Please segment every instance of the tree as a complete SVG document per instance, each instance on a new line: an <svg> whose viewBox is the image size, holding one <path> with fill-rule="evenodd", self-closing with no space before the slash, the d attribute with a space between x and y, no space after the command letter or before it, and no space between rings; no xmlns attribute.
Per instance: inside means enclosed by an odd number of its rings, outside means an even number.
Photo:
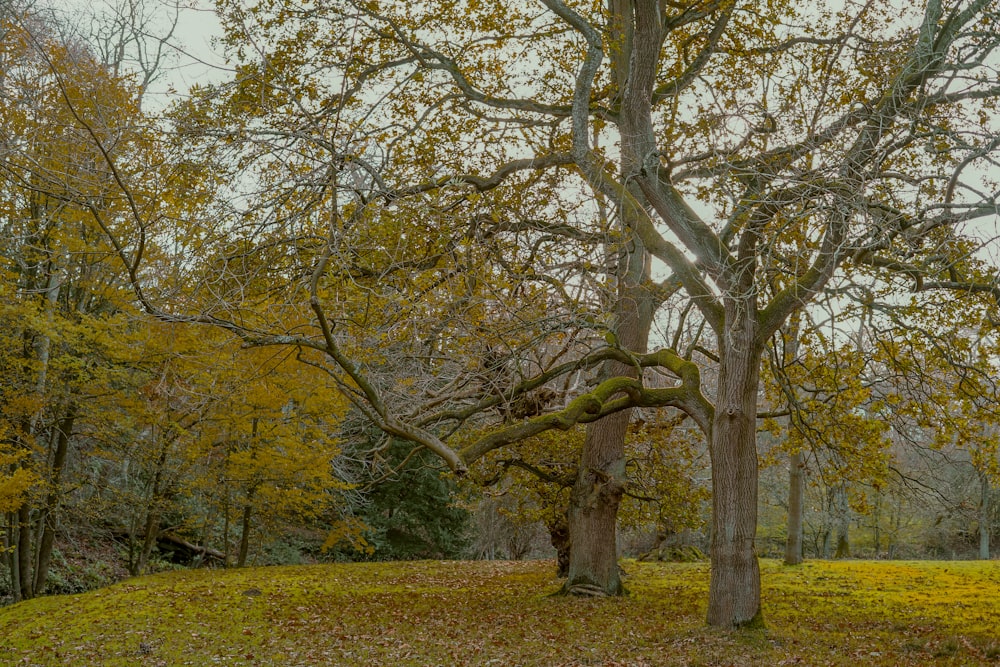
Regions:
<svg viewBox="0 0 1000 667"><path fill-rule="evenodd" d="M111 335L123 327L114 270L110 272L102 236L86 224L87 212L80 199L110 210L116 206L107 202L109 182L101 177L97 147L76 128L64 101L67 96L93 109L101 98L107 106L99 110L114 124L133 109L134 98L96 63L78 56L86 50L74 40L61 40L49 23L7 4L0 12L0 59L5 73L0 79L0 119L6 131L0 146L0 190L5 198L0 220L4 243L0 255L5 284L0 314L13 344L5 354L3 419L10 427L4 438L17 452L14 457L20 470L14 478L34 477L36 486L8 517L9 541L14 549L10 563L16 596L27 598L44 591L65 486L64 473L72 448L75 428L88 400L107 391L109 361L118 355ZM51 68L57 63L62 67L77 66L58 86ZM130 141L124 134L108 142L118 148ZM37 48L40 43L52 47L46 51Z"/></svg>
<svg viewBox="0 0 1000 667"><path fill-rule="evenodd" d="M367 484L368 489L354 515L364 523L367 542L372 546L371 557L381 560L440 559L460 558L465 555L468 544L470 512L460 501L454 480L447 478L438 458L426 451L412 452L411 444L392 440L381 446L379 454L387 468L387 477Z"/></svg>
<svg viewBox="0 0 1000 667"><path fill-rule="evenodd" d="M624 438L631 408L674 406L686 411L707 435L712 462L713 504L708 623L729 628L760 620L760 579L754 548L757 483L756 418L762 351L788 318L841 276L871 269L907 278L911 289L995 293L991 278L970 264L960 225L997 212L996 195L969 180L998 147L990 115L999 93L989 68L998 46L994 0L897 8L880 1L836 11L793 3L614 1L604 5L542 0L548 11L507 3L393 5L339 2L304 13L278 2L221 9L239 74L228 86L201 88L174 116L188 171L210 163L247 191L220 208L225 216L197 221L198 260L178 265L194 290L143 280L145 242L166 237L142 204L150 197L121 172L116 154L99 151L133 205L120 220L94 215L114 244L140 302L158 318L220 326L252 345L291 345L305 362L322 367L375 426L438 454L458 473L487 452L554 428L590 423L571 503L571 560L569 585L619 593L613 527L624 484ZM653 313L678 289L692 302L716 340L714 401L701 396L698 364L670 350L645 352ZM558 402L516 419L503 407L591 370L597 375L590 387L568 382ZM457 431L487 425L484 436L459 450L448 443ZM673 374L679 384L654 390L643 382L651 367ZM94 120L78 108L73 117L101 147ZM652 282L651 256L668 267L666 280ZM484 360L503 352L483 383Z"/></svg>

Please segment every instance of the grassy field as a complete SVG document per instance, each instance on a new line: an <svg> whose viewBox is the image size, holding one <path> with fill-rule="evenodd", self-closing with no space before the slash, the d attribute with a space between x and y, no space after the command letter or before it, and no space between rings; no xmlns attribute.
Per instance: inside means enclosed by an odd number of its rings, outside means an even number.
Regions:
<svg viewBox="0 0 1000 667"><path fill-rule="evenodd" d="M708 565L626 563L630 596L623 599L573 599L549 595L558 589L551 562L530 562L436 562L332 565L216 571L184 571L134 579L89 594L43 598L0 609L0 665L447 665L769 665L955 665L1000 664L1000 562L812 562L791 569L771 561L762 562L766 629L726 633L704 627Z"/></svg>

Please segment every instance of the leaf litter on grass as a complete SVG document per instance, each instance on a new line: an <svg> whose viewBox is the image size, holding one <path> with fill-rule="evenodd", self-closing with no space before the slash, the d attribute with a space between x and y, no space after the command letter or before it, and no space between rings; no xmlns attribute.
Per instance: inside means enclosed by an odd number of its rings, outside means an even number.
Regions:
<svg viewBox="0 0 1000 667"><path fill-rule="evenodd" d="M725 633L704 627L708 564L626 563L630 596L616 599L581 599L550 595L560 587L551 561L501 562L424 561L405 563L369 563L175 572L134 579L90 594L43 598L0 609L0 665L430 665L646 666L675 665L967 665L1000 663L1000 646L994 633L1000 625L1000 572L994 563L811 562L791 568L766 560L762 564L765 629Z"/></svg>

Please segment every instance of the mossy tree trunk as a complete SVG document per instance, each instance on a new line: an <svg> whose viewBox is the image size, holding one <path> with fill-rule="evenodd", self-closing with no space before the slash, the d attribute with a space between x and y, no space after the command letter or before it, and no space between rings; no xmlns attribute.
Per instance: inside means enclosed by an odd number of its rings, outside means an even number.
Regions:
<svg viewBox="0 0 1000 667"><path fill-rule="evenodd" d="M587 427L577 478L571 493L568 520L570 550L565 591L572 594L619 595L623 593L617 557L617 513L626 484L625 455L625 437L632 410L625 410L594 422ZM649 277L649 257L641 243L636 242L618 250L618 297L614 305L615 319L612 334L616 343L624 349L635 352L645 352L652 319L652 305L646 285ZM639 371L634 367L616 361L607 363L602 370L602 379L614 377L637 377Z"/></svg>

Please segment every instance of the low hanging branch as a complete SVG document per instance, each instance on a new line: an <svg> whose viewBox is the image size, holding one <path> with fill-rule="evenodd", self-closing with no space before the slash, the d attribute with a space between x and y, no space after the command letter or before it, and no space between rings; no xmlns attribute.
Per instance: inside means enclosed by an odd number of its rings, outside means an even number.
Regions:
<svg viewBox="0 0 1000 667"><path fill-rule="evenodd" d="M592 390L575 398L561 410L541 415L487 434L461 451L461 460L471 463L493 450L552 429L567 430L578 424L585 424L632 407L677 407L693 417L705 433L710 432L714 409L701 392L700 373L697 365L680 357L674 350L660 350L650 354L633 356L640 366L655 366L665 368L681 378L681 386L667 388L648 388L638 379L627 377L612 377L602 382Z"/></svg>

